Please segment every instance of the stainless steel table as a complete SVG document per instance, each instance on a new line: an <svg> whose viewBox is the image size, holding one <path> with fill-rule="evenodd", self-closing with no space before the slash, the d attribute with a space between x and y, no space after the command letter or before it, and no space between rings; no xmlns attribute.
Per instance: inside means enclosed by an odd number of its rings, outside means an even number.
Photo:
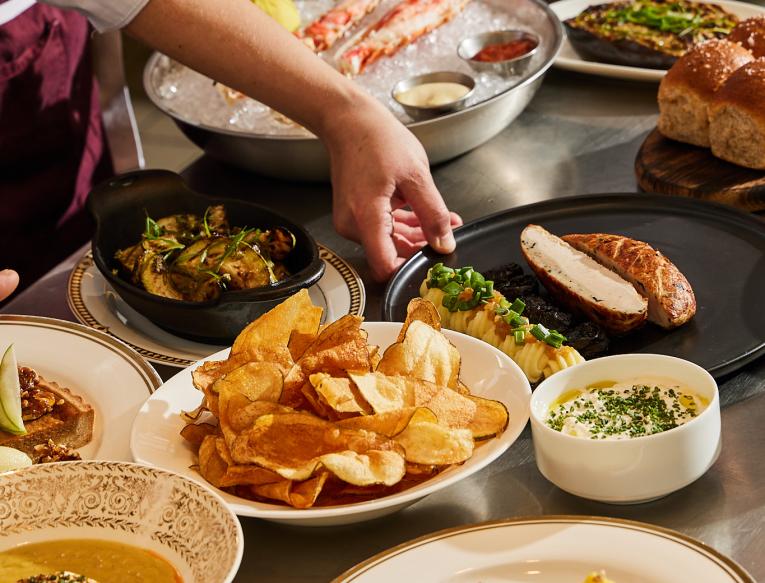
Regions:
<svg viewBox="0 0 765 583"><path fill-rule="evenodd" d="M311 529L282 526L252 519L242 519L246 541L245 556L236 581L327 581L365 558L401 542L442 528L507 517L548 514L603 515L641 520L665 526L698 538L736 559L758 579L765 580L765 362L762 358L721 382L724 445L720 459L706 475L683 490L658 501L635 506L613 506L582 500L562 492L544 479L536 468L528 429L502 458L469 479L429 497L392 516L353 526ZM456 160L434 168L434 177L449 206L468 221L501 209L546 199L584 193L636 191L632 161L641 141L656 122L656 85L604 80L553 71L534 100L520 118L491 142ZM216 195L247 198L272 207L307 226L317 239L351 261L365 280L368 297L366 318L379 319L383 286L371 282L361 247L337 237L332 229L329 185L308 185L273 181L232 169L204 157L190 166L184 173L194 188ZM48 315L74 320L66 307L65 283L76 257L72 257L5 307L4 312ZM164 379L173 374L173 369L158 367Z"/></svg>

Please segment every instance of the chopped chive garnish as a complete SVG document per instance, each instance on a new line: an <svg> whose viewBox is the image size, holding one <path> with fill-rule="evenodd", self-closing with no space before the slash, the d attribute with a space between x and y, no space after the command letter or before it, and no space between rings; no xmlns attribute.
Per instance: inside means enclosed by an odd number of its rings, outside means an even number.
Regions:
<svg viewBox="0 0 765 583"><path fill-rule="evenodd" d="M536 338L541 341L545 341L545 340L549 333L549 331L546 327L541 324L535 324L530 331L532 335Z"/></svg>

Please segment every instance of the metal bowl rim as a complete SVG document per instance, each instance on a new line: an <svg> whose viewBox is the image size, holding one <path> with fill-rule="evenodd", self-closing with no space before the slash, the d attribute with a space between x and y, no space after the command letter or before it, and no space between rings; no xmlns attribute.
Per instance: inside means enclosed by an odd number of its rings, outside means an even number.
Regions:
<svg viewBox="0 0 765 583"><path fill-rule="evenodd" d="M532 72L527 75L522 81L487 99L462 109L429 119L405 124L407 128L413 129L443 122L455 116L459 116L486 106L526 87L545 74L555 61L562 47L565 36L565 29L560 19L552 9L542 0L525 0L541 9L547 17L548 22L553 26L555 32L551 54ZM191 121L167 109L155 92L151 82L151 74L157 62L163 55L158 52L154 52L147 61L143 71L143 83L145 92L153 104L164 113L181 123L216 134L221 134L242 139L254 139L266 141L274 141L301 142L310 143L320 139L316 136L305 136L262 134L240 131L217 127Z"/></svg>
<svg viewBox="0 0 765 583"><path fill-rule="evenodd" d="M457 71L442 70L416 75L402 79L396 82L391 90L390 95L394 101L406 110L407 108L424 113L438 112L441 108L454 107L454 111L463 110L467 108L459 108L459 105L464 103L474 92L477 85L475 78L471 75ZM459 98L441 105L433 106L420 106L402 103L397 97L396 88L401 84L414 81L422 81L411 86L409 89L428 83L425 78L435 75L442 75L445 74L452 75L463 80L470 79L472 85L468 85L459 81L454 82L467 88L469 91Z"/></svg>
<svg viewBox="0 0 765 583"><path fill-rule="evenodd" d="M502 65L521 61L533 57L537 52L541 45L541 37L535 32L519 29L504 29L500 30L487 32L465 37L458 43L457 50L458 57L470 64L477 63L491 65ZM471 57L463 56L461 50L464 43L480 37L511 32L514 33L520 33L534 38L537 44L529 51L511 59L506 59L498 61L484 62L475 60L475 54ZM490 44L482 44L481 50Z"/></svg>

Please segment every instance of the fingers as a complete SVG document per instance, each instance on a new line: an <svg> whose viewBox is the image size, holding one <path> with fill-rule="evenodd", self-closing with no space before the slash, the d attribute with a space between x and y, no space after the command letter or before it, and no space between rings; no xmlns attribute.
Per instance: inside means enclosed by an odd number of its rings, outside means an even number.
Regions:
<svg viewBox="0 0 765 583"><path fill-rule="evenodd" d="M361 241L367 256L367 260L374 278L379 281L386 281L403 262L404 258L400 257L393 238L393 217L389 206L390 198L386 197L375 197L362 210L359 222L359 230Z"/></svg>
<svg viewBox="0 0 765 583"><path fill-rule="evenodd" d="M414 227L420 227L420 220L411 210L401 209L393 210L393 216L396 222L399 223ZM463 221L459 214L450 211L450 223L453 229L463 225Z"/></svg>
<svg viewBox="0 0 765 583"><path fill-rule="evenodd" d="M0 301L4 300L14 292L19 282L19 276L15 271L8 269L0 271Z"/></svg>
<svg viewBox="0 0 765 583"><path fill-rule="evenodd" d="M451 253L456 247L452 231L452 217L443 201L429 173L427 172L402 182L399 188L419 220L428 243L438 252L444 254ZM456 220L460 218L455 215Z"/></svg>
<svg viewBox="0 0 765 583"><path fill-rule="evenodd" d="M399 234L393 233L392 239L397 252L401 259L408 259L427 244L425 240L413 241Z"/></svg>
<svg viewBox="0 0 765 583"><path fill-rule="evenodd" d="M401 236L412 242L419 242L426 243L426 237L421 227L417 226L412 226L396 221L394 215L394 234Z"/></svg>

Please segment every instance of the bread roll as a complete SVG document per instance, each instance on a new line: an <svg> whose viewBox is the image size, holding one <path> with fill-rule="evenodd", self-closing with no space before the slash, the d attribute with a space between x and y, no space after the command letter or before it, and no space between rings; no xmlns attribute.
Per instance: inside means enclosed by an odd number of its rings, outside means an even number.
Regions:
<svg viewBox="0 0 765 583"><path fill-rule="evenodd" d="M755 169L765 170L765 58L760 58L744 66L735 72L717 92L712 99L709 107L711 148L714 155L735 164Z"/></svg>
<svg viewBox="0 0 765 583"><path fill-rule="evenodd" d="M756 16L745 20L739 23L731 32L727 40L738 43L743 47L751 51L755 58L765 57L765 16Z"/></svg>
<svg viewBox="0 0 765 583"><path fill-rule="evenodd" d="M696 45L683 55L668 72L661 83L658 96L660 113L658 128L663 136L683 142L705 147L710 146L707 107L714 93L735 70L753 60L752 54L741 46L726 40L712 40Z"/></svg>

